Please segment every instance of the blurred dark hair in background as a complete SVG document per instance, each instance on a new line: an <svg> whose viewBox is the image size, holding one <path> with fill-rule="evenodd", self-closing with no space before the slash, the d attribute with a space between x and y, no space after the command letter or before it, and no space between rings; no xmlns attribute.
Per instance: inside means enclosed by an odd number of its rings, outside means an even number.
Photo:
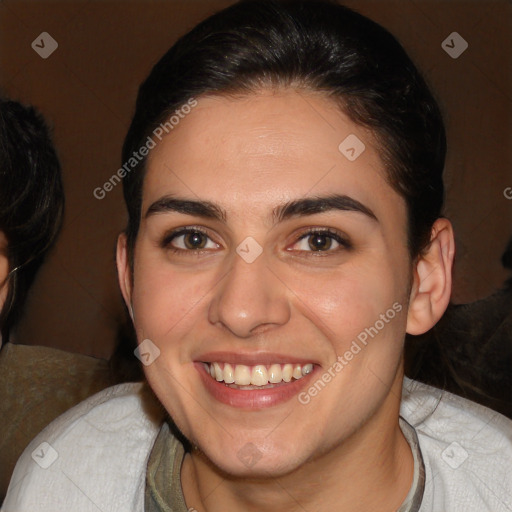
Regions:
<svg viewBox="0 0 512 512"><path fill-rule="evenodd" d="M8 244L7 251L9 266L9 273L7 278L8 290L5 304L0 314L0 328L4 342L8 341L10 331L21 315L27 293L42 262L56 238L61 226L64 207L64 195L61 174L60 164L44 119L34 108L5 98L0 100L0 230L6 236Z"/></svg>

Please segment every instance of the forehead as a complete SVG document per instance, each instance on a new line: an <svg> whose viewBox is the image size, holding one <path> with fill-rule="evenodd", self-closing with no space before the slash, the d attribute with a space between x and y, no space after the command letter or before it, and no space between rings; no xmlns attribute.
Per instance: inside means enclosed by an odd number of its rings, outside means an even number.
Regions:
<svg viewBox="0 0 512 512"><path fill-rule="evenodd" d="M263 91L242 97L211 96L199 97L197 104L149 154L143 197L143 212L161 195L167 193L215 202L234 214L274 206L281 202L292 200L309 195L323 195L331 193L342 193L368 203L383 202L396 208L398 196L386 182L384 168L374 137L370 131L352 122L340 109L334 101L321 94L294 90Z"/></svg>

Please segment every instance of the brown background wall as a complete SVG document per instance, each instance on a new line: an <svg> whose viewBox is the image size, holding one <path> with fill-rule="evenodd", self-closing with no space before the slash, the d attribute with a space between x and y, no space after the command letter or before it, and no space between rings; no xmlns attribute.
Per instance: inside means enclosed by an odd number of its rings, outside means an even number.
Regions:
<svg viewBox="0 0 512 512"><path fill-rule="evenodd" d="M118 326L124 315L115 275L114 252L116 235L124 227L125 215L120 185L100 201L93 196L93 190L104 183L120 166L120 148L130 120L139 83L176 38L209 13L234 2L226 1L30 1L0 0L0 86L5 94L38 107L54 128L55 142L62 162L67 200L65 224L59 242L38 276L27 306L26 315L17 335L17 343L46 345L106 358L113 352ZM349 1L343 2L384 25L398 37L430 81L446 115L449 146L446 181L448 190L446 212L454 223L458 242L454 302L468 302L487 295L500 285L507 275L498 261L512 232L512 200L505 199L503 191L512 185L512 5L507 1L426 1ZM441 42L454 31L460 33L470 46L458 59L452 59L441 47ZM58 43L58 48L48 59L42 59L30 46L41 32L48 32Z"/></svg>

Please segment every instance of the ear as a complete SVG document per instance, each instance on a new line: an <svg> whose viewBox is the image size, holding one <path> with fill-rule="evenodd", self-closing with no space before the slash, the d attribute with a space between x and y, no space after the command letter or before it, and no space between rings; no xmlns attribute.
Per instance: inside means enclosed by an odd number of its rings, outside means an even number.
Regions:
<svg viewBox="0 0 512 512"><path fill-rule="evenodd" d="M453 229L451 224L447 219L441 218L436 220L432 228L430 244L418 257L413 273L413 282L410 297L407 321L407 333L414 335L422 334L435 325L445 312L450 300L452 284L452 270L455 248Z"/></svg>
<svg viewBox="0 0 512 512"><path fill-rule="evenodd" d="M8 258L8 243L4 233L0 231L0 311L1 311L5 303L7 296L9 286L8 285L9 263Z"/></svg>
<svg viewBox="0 0 512 512"><path fill-rule="evenodd" d="M133 311L131 302L132 292L132 279L131 270L128 258L127 239L126 235L123 233L118 236L117 244L116 257L119 284L126 305L130 311L130 315L133 321Z"/></svg>

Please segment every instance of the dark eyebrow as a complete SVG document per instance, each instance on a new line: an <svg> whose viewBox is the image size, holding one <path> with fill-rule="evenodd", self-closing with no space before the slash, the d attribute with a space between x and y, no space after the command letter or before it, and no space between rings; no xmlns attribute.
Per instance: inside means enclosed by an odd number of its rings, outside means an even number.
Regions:
<svg viewBox="0 0 512 512"><path fill-rule="evenodd" d="M146 218L155 214L170 212L175 212L187 215L202 217L221 221L225 222L227 218L226 212L218 206L208 201L199 201L176 198L169 196L165 196L152 203L148 209L145 216Z"/></svg>
<svg viewBox="0 0 512 512"><path fill-rule="evenodd" d="M275 208L272 213L273 222L275 224L294 217L311 215L334 210L359 212L378 222L377 218L371 209L367 207L358 201L346 195L332 195L323 197L314 197L299 199L282 205ZM226 222L227 216L226 212L217 205L208 201L198 201L164 196L151 204L145 215L146 218L152 215L169 212L175 212L187 215L196 216Z"/></svg>
<svg viewBox="0 0 512 512"><path fill-rule="evenodd" d="M276 208L273 213L274 224L293 217L311 215L334 210L359 212L378 222L378 219L371 209L360 202L346 195L338 195L335 194L323 197L316 197L299 199Z"/></svg>

